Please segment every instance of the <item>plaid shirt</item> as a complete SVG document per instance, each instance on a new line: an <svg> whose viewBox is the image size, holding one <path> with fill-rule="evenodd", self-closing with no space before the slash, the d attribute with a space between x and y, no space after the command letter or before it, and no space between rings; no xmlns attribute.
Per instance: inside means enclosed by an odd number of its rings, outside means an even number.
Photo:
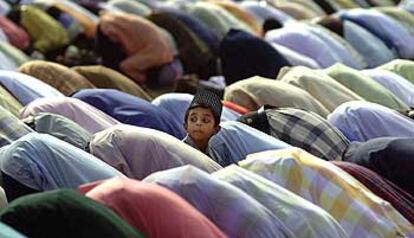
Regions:
<svg viewBox="0 0 414 238"><path fill-rule="evenodd" d="M350 143L340 132L320 116L313 112L292 108L281 108L281 109L266 110L267 117L270 127L270 134L275 137L293 146L301 148L316 156L317 156L325 160L342 160L342 155Z"/></svg>
<svg viewBox="0 0 414 238"><path fill-rule="evenodd" d="M13 141L18 139L23 136L32 132L34 131L24 124L24 123L14 116L8 111L2 107L0 105L0 147L2 147L8 144L9 144Z"/></svg>
<svg viewBox="0 0 414 238"><path fill-rule="evenodd" d="M256 173L289 190L319 206L331 214L341 225L350 237L414 237L414 226L407 221L402 215L387 202L375 195L362 184L347 173L331 163L322 160L298 148L289 148L281 150L263 152L251 155L250 154L246 160L238 162L241 167Z"/></svg>

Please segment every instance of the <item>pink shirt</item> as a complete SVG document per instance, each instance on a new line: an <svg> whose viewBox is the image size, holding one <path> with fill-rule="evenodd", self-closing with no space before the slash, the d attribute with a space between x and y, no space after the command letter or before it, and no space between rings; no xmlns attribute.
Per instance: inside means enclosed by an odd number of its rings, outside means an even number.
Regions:
<svg viewBox="0 0 414 238"><path fill-rule="evenodd" d="M90 133L94 134L95 133L104 130L120 123L115 119L96 108L78 99L74 98L64 97L59 98L40 98L35 100L28 104L21 110L20 114L20 118L25 118L31 115L36 115L43 112L47 112L57 114L65 117L70 119L81 126L83 128Z"/></svg>
<svg viewBox="0 0 414 238"><path fill-rule="evenodd" d="M5 33L11 44L16 47L23 50L27 49L30 43L30 38L28 34L25 30L18 26L14 23L4 16L0 16L0 27Z"/></svg>
<svg viewBox="0 0 414 238"><path fill-rule="evenodd" d="M183 199L169 190L158 185L145 183L139 181L126 178L115 178L84 185L79 188L80 192L110 208L127 222L149 237L185 237L200 238L227 237L215 225Z"/></svg>

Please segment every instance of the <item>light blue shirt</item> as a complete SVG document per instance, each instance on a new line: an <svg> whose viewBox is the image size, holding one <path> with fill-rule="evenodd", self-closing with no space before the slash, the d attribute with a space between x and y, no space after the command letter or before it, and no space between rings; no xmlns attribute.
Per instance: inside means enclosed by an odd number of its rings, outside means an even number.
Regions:
<svg viewBox="0 0 414 238"><path fill-rule="evenodd" d="M319 25L313 24L305 24L301 23L305 29L316 35L318 37L327 45L336 56L339 60L339 61L348 66L357 69L362 69L366 67L366 63L360 55L355 50L349 43L339 36L325 28ZM296 23L291 26L295 28L298 24Z"/></svg>
<svg viewBox="0 0 414 238"><path fill-rule="evenodd" d="M245 159L248 154L269 150L288 148L290 145L273 137L240 122L228 121L220 124L221 128L219 132L210 139L207 151L210 156L219 164L224 167L228 165Z"/></svg>
<svg viewBox="0 0 414 238"><path fill-rule="evenodd" d="M80 185L117 176L123 176L120 172L88 153L56 138L47 134L30 133L13 142L12 144L5 146L0 149L0 170L26 186L39 191L51 190L61 188L76 188Z"/></svg>
<svg viewBox="0 0 414 238"><path fill-rule="evenodd" d="M143 180L143 182L154 183L167 188L176 193L183 198L209 219L221 230L229 237L248 238L254 237L259 238L268 238L295 237L291 231L283 225L283 223L266 208L257 201L236 187L226 182L221 181L202 171L192 166L185 166L154 173Z"/></svg>
<svg viewBox="0 0 414 238"><path fill-rule="evenodd" d="M350 102L347 102L341 105L328 115L328 121L337 128L351 141L366 141L370 139L381 137L414 137L414 122L413 120L398 113L398 112L384 106L378 104L362 101L354 101Z"/></svg>
<svg viewBox="0 0 414 238"><path fill-rule="evenodd" d="M3 70L8 70L13 71L17 69L18 67L16 63L8 56L3 52L0 51L0 69ZM0 29L0 38L3 38L1 36L2 32ZM1 39L0 40L1 42Z"/></svg>
<svg viewBox="0 0 414 238"><path fill-rule="evenodd" d="M26 105L38 98L45 98L64 97L64 95L56 89L32 76L17 72L4 70L0 70L0 84L4 86L7 90L14 95L22 105Z"/></svg>
<svg viewBox="0 0 414 238"><path fill-rule="evenodd" d="M290 21L295 21L295 19L286 13L269 5L264 1L243 1L239 3L240 5L254 16L259 25L263 25L264 21L271 18L275 19L282 23L284 23Z"/></svg>
<svg viewBox="0 0 414 238"><path fill-rule="evenodd" d="M352 10L343 11L338 14L342 20L348 20L356 23L364 27L370 31L382 40L384 41L387 46L391 49L395 49L398 54L401 58L411 59L414 58L414 36L410 34L409 30L405 28L402 24L390 17L380 12L375 10L361 9L350 9Z"/></svg>
<svg viewBox="0 0 414 238"><path fill-rule="evenodd" d="M337 62L342 62L335 52L319 37L314 34L301 25L297 24L298 25L292 25L267 32L265 36L265 40L271 43L275 43L286 47L292 50L308 57L314 60L323 68L329 67Z"/></svg>
<svg viewBox="0 0 414 238"><path fill-rule="evenodd" d="M4 0L0 0L0 15L4 16L8 14L9 13L11 8L9 3Z"/></svg>
<svg viewBox="0 0 414 238"><path fill-rule="evenodd" d="M0 237L5 238L25 238L27 237L23 235L18 232L6 224L0 222Z"/></svg>
<svg viewBox="0 0 414 238"><path fill-rule="evenodd" d="M395 73L386 70L376 69L372 69L370 70L366 70L360 71L382 85L389 90L401 100L410 107L414 107L414 85L407 80L401 76Z"/></svg>
<svg viewBox="0 0 414 238"><path fill-rule="evenodd" d="M398 6L401 8L402 8L412 13L414 13L414 0L402 0L399 4Z"/></svg>
<svg viewBox="0 0 414 238"><path fill-rule="evenodd" d="M271 45L293 66L305 66L312 69L319 69L321 68L317 62L313 59L309 57L290 49L289 48L279 44L272 42Z"/></svg>
<svg viewBox="0 0 414 238"><path fill-rule="evenodd" d="M372 68L385 63L389 62L397 57L396 53L392 51L385 45L383 41L369 31L363 27L351 21L345 20L343 23L343 31L344 37L364 58L367 63L368 68Z"/></svg>

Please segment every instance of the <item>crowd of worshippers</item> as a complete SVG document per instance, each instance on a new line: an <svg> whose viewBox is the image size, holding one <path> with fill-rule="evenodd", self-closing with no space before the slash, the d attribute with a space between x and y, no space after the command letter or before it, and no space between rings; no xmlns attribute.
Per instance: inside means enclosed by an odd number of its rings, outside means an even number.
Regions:
<svg viewBox="0 0 414 238"><path fill-rule="evenodd" d="M364 237L377 238L414 237L414 0L243 0L0 0L0 238L97 237L134 237L329 238Z"/></svg>

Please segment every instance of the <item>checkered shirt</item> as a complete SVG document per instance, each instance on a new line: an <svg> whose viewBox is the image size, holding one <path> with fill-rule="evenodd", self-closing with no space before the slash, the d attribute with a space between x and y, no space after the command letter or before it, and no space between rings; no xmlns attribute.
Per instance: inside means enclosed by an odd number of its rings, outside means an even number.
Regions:
<svg viewBox="0 0 414 238"><path fill-rule="evenodd" d="M328 161L333 160L342 160L342 155L350 143L342 133L335 128L319 115L310 111L292 108L281 108L266 111L267 116L270 127L270 131L271 135L293 146L301 148L316 156Z"/></svg>

